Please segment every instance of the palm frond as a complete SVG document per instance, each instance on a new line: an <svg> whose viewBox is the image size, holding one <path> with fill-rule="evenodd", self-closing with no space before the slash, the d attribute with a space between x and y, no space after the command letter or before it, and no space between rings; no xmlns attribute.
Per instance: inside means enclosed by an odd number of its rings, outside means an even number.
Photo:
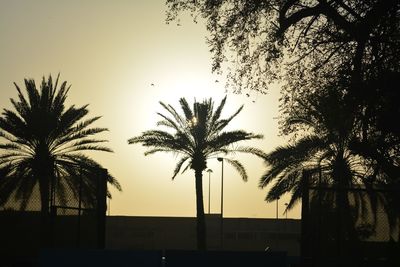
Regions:
<svg viewBox="0 0 400 267"><path fill-rule="evenodd" d="M215 136L207 142L208 149L212 150L216 150L221 148L225 148L229 146L238 142L243 141L254 139L259 139L263 138L263 136L250 133L247 132L242 130L237 130L235 131L223 132L216 136Z"/></svg>
<svg viewBox="0 0 400 267"><path fill-rule="evenodd" d="M221 101L217 108L213 114L211 118L210 126L213 130L215 128L215 124L220 118L227 99L227 96L225 96Z"/></svg>
<svg viewBox="0 0 400 267"><path fill-rule="evenodd" d="M220 120L218 126L216 127L216 131L220 131L224 129L232 120L233 119L242 111L244 106L242 105L235 113L228 118L226 119Z"/></svg>
<svg viewBox="0 0 400 267"><path fill-rule="evenodd" d="M226 161L235 168L235 170L239 173L243 180L243 181L247 181L248 180L248 176L246 171L243 165L237 160L226 158L223 159Z"/></svg>
<svg viewBox="0 0 400 267"><path fill-rule="evenodd" d="M167 105L160 101L160 105L172 115L175 120L180 126L181 129L185 129L187 124L187 121L181 116L178 113L171 105Z"/></svg>
<svg viewBox="0 0 400 267"><path fill-rule="evenodd" d="M187 156L185 156L181 158L176 165L176 166L173 173L172 179L173 181L176 176L180 171L183 164L188 160L189 160L189 157Z"/></svg>
<svg viewBox="0 0 400 267"><path fill-rule="evenodd" d="M183 112L185 116L185 119L188 121L192 120L193 117L195 117L196 111L196 104L195 102L193 112L191 109L186 99L184 98L180 98L179 101L180 104Z"/></svg>
<svg viewBox="0 0 400 267"><path fill-rule="evenodd" d="M176 151L171 149L165 148L153 148L155 149L151 149L144 152L144 154L145 156L153 154L159 152L169 152L176 153Z"/></svg>
<svg viewBox="0 0 400 267"><path fill-rule="evenodd" d="M157 125L163 125L171 128L177 131L181 131L182 130L181 127L178 126L178 124L168 117L160 113L156 113L164 119L164 120L158 122Z"/></svg>
<svg viewBox="0 0 400 267"><path fill-rule="evenodd" d="M263 159L264 159L268 156L267 155L263 150L257 148L244 146L240 146L232 149L227 149L227 152L225 153L232 153L237 152L249 154L255 155Z"/></svg>

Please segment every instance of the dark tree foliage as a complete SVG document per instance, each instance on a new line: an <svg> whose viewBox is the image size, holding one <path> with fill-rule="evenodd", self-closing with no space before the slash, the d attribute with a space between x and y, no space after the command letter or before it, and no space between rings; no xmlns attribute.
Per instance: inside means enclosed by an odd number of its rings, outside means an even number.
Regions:
<svg viewBox="0 0 400 267"><path fill-rule="evenodd" d="M81 194L84 207L91 207L96 205L96 173L101 165L83 153L87 151L99 151L112 152L109 148L102 145L106 140L97 139L93 136L108 130L104 128L100 128L91 126L101 117L96 117L85 119L88 113L87 105L80 107L64 107L69 87L66 82L59 83L59 77L54 81L50 75L47 81L44 77L38 89L33 79L25 79L25 93L15 84L18 94L17 100L11 99L14 110L4 109L0 119L0 206L9 203L18 203L21 210L25 210L33 197L40 197L41 213L46 217L49 211L51 188L55 189L57 200L63 205L67 200L66 191L73 192L73 197L77 198ZM108 183L121 190L119 183L112 176L108 176ZM107 196L111 197L109 191Z"/></svg>
<svg viewBox="0 0 400 267"><path fill-rule="evenodd" d="M398 88L400 83L400 18L400 2L383 0L330 0L198 0L167 0L168 12L167 20L173 20L183 11L189 11L196 19L200 17L205 20L209 34L208 41L213 58L213 71L221 71L223 62L228 62L232 68L228 74L228 85L236 92L247 90L266 91L268 82L278 81L282 82L281 111L281 130L283 134L295 133L299 129L286 122L298 113L300 103L307 103L307 99L315 97L322 88L338 85L337 90L344 93L343 101L352 107L351 111L357 121L358 138L352 141L353 150L360 155L369 158L377 172L387 172L390 181L399 180L400 174L399 150L400 146L400 126L395 122L400 116L400 92Z"/></svg>
<svg viewBox="0 0 400 267"><path fill-rule="evenodd" d="M358 82L377 78L383 71L398 72L399 42L399 1L374 0L366 1L361 0L353 1L334 0L330 1L318 0L167 0L168 12L167 20L173 20L183 11L190 11L196 20L198 16L205 20L210 35L208 41L213 57L213 71L220 71L223 61L232 61L234 68L229 74L231 84L236 86L234 90L252 89L265 92L267 82L281 79L289 85L288 90L308 89L307 81L317 76L326 79L332 76L337 76L339 72L347 73Z"/></svg>
<svg viewBox="0 0 400 267"><path fill-rule="evenodd" d="M320 90L318 96L307 98L306 102L300 101L296 107L298 113L286 121L288 127L295 127L302 130L289 144L279 147L268 153L265 159L268 169L262 177L259 184L261 188L272 185L266 197L267 201L271 202L285 194L290 193L291 198L286 209L291 209L301 198L304 191L303 172L307 171L310 175L309 185L315 188L322 187L321 191L314 190L311 201L324 205L324 209L340 211L345 218L348 225L349 234L357 236L354 231L362 225L370 225L372 230L376 225L376 218L378 207L388 208L390 205L384 195L375 191L375 189L383 189L382 183L385 179L384 175L375 173L373 169L369 168L369 159L364 158L353 151L351 145L354 139L358 139L358 123L352 112L353 107L349 105L343 100L345 96L343 92L337 90L337 85Z"/></svg>
<svg viewBox="0 0 400 267"><path fill-rule="evenodd" d="M227 118L221 118L222 112L226 102L226 96L215 109L213 99L208 99L201 102L194 102L192 109L184 97L179 100L182 111L181 115L170 105L160 102L161 106L165 109L166 114L158 113L161 119L157 124L165 127L169 131L159 130L150 130L143 133L139 136L132 138L128 140L129 144L141 143L144 146L150 148L144 155L149 155L158 152L167 152L172 153L180 157L173 174L172 178L173 180L182 169L182 173L189 169L195 170L197 224L197 246L199 250L206 250L206 231L204 215L202 181L203 172L207 167L207 160L221 156L237 152L249 153L261 157L265 156L263 152L253 147L243 147L237 146L238 142L254 139L262 138L262 135L258 135L241 130L227 131L226 128L229 124L241 111L243 106L238 109L234 114ZM247 181L247 173L243 165L237 160L229 158L223 158L226 162L234 167L245 181Z"/></svg>

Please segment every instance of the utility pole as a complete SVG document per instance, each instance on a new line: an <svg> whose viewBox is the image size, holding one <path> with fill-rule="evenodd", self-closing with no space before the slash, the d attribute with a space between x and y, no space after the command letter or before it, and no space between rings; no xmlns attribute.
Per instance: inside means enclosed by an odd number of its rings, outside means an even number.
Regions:
<svg viewBox="0 0 400 267"><path fill-rule="evenodd" d="M210 214L210 190L211 182L210 184L211 178L210 180L211 174L213 171L210 169L207 170L207 171L209 175L209 188L208 192L209 190L208 195L208 214Z"/></svg>
<svg viewBox="0 0 400 267"><path fill-rule="evenodd" d="M278 202L280 198L278 197L277 196L276 203L276 218L277 220L279 216L278 215Z"/></svg>
<svg viewBox="0 0 400 267"><path fill-rule="evenodd" d="M221 245L221 251L223 248L223 190L224 172L224 161L222 157L218 157L217 160L221 162L221 220L220 229L221 235L220 239Z"/></svg>
<svg viewBox="0 0 400 267"><path fill-rule="evenodd" d="M288 214L287 216L288 210L288 203L286 203L284 204L286 208L285 207L286 220L288 217L287 218Z"/></svg>

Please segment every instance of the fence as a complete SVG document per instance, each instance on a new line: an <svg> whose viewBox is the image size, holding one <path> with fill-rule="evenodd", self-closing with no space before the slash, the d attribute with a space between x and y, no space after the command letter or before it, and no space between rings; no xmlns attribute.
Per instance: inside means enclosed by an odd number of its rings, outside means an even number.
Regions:
<svg viewBox="0 0 400 267"><path fill-rule="evenodd" d="M60 191L54 188L59 188L58 186L52 187L50 210L50 215L51 237L52 247L71 247L94 248L105 248L105 227L106 205L107 183L107 171L104 169L95 169L91 171L91 176L89 180L87 176L81 175L78 177L79 183L77 190L70 187L63 189L63 198L59 197ZM90 192L86 192L89 188Z"/></svg>
<svg viewBox="0 0 400 267"><path fill-rule="evenodd" d="M344 188L340 190L336 187L319 184L311 186L308 182L310 177L304 176L304 188L302 200L302 237L301 252L303 261L313 266L359 266L365 262L389 262L397 258L399 248L400 222L397 214L390 212L388 200L391 195L396 194L391 190L356 188Z"/></svg>
<svg viewBox="0 0 400 267"><path fill-rule="evenodd" d="M41 248L47 247L60 248L105 248L105 221L106 211L107 173L106 169L93 169L85 173L79 171L80 176L54 180L50 185L49 212L43 212L38 184L34 186L29 199L19 198L12 198L0 208L0 234L2 242L0 242L0 255L3 259L8 258L10 262L23 259L35 259ZM75 178L73 187L70 180Z"/></svg>

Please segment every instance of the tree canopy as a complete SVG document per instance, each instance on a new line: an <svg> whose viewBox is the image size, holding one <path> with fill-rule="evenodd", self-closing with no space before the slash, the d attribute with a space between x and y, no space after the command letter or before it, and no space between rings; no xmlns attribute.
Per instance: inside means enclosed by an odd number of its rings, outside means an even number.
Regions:
<svg viewBox="0 0 400 267"><path fill-rule="evenodd" d="M290 89L308 88L307 81L316 78L333 78L341 72L353 75L355 79L364 79L383 71L398 71L399 43L399 1L372 0L368 1L358 0L354 1L338 0L329 1L323 0L216 0L195 1L183 0L167 0L168 12L167 20L173 20L183 11L189 11L196 21L198 17L205 19L209 33L208 41L213 57L213 70L218 72L225 61L232 63L232 70L228 75L229 81L236 91L250 89L265 92L267 83L278 79L287 83Z"/></svg>

